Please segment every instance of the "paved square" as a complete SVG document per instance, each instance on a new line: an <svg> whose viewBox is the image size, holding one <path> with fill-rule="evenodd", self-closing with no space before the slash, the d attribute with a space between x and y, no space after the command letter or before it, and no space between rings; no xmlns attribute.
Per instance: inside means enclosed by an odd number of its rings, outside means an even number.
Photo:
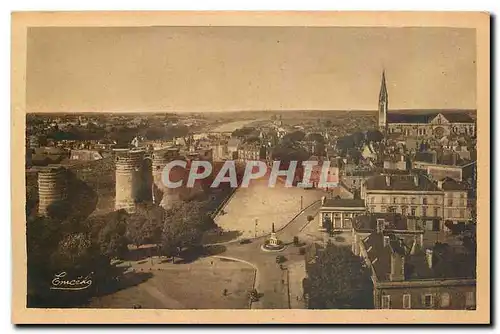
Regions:
<svg viewBox="0 0 500 334"><path fill-rule="evenodd" d="M222 212L215 217L215 222L218 226L227 231L239 231L242 233L238 238L253 238L271 233L272 223L274 222L276 229L280 229L293 219L301 211L301 195L303 208L321 199L325 194L323 191L315 189L305 189L294 187L287 188L279 181L274 188L268 187L268 181L264 179L253 181L248 188L239 188L227 203Z"/></svg>

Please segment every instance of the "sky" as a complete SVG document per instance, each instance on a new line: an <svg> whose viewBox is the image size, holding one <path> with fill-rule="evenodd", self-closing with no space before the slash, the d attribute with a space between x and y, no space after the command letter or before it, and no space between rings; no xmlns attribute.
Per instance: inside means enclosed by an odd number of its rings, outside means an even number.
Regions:
<svg viewBox="0 0 500 334"><path fill-rule="evenodd" d="M325 27L207 27L42 27L28 29L26 88L28 112L133 111L199 112L208 111L265 110L376 110L382 72L385 68L390 109L476 109L476 53L475 30L452 28L367 28Z"/></svg>

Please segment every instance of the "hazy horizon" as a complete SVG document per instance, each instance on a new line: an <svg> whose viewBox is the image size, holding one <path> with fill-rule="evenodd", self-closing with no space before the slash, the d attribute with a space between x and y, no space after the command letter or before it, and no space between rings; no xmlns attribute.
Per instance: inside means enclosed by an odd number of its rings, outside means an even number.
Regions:
<svg viewBox="0 0 500 334"><path fill-rule="evenodd" d="M280 112L291 111L376 111L382 70L385 68L389 95L389 110L414 109L437 109L476 110L476 52L475 29L435 28L249 27L209 27L49 28L30 28L28 32L27 83L27 111L63 113L80 112L115 112L184 113L258 111Z"/></svg>

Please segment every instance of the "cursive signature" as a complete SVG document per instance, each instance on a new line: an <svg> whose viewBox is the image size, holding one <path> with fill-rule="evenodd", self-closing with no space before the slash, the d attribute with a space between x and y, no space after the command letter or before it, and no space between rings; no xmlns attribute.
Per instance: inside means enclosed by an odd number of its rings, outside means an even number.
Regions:
<svg viewBox="0 0 500 334"><path fill-rule="evenodd" d="M65 271L55 274L53 280L51 281L52 287L51 285L50 289L61 290L82 290L87 288L92 285L92 280L90 279L93 273L93 272L84 277L79 275L76 279L71 279L64 278L68 275Z"/></svg>

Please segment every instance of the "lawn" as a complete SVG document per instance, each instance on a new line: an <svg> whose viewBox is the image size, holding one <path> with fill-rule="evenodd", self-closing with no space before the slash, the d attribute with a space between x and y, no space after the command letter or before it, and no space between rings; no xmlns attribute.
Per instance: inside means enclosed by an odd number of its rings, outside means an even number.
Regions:
<svg viewBox="0 0 500 334"><path fill-rule="evenodd" d="M166 263L155 266L152 271L152 277L140 284L109 295L93 299L87 307L96 308L132 308L138 304L143 308L170 309L242 309L249 308L248 293L253 287L255 274L255 270L249 266L241 263L210 258L206 258L189 264L176 264ZM145 263L137 266L136 270L142 270L149 271L149 265ZM227 289L227 296L223 295L223 289Z"/></svg>

